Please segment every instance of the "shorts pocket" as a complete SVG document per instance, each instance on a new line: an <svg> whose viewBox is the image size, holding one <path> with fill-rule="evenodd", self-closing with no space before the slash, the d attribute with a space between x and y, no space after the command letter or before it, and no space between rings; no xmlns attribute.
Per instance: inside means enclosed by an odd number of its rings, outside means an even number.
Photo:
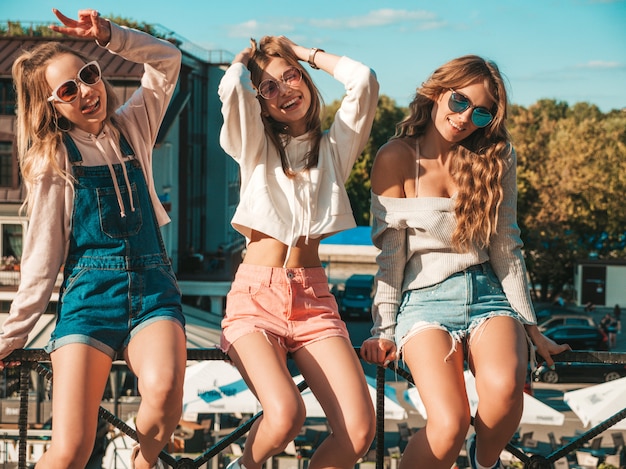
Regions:
<svg viewBox="0 0 626 469"><path fill-rule="evenodd" d="M316 283L310 285L310 289L316 298L321 299L329 298L330 297L334 297L330 291L327 283Z"/></svg>
<svg viewBox="0 0 626 469"><path fill-rule="evenodd" d="M73 286L77 284L80 278L87 273L90 269L83 267L76 267L67 273L62 285L61 293L64 294L71 290Z"/></svg>

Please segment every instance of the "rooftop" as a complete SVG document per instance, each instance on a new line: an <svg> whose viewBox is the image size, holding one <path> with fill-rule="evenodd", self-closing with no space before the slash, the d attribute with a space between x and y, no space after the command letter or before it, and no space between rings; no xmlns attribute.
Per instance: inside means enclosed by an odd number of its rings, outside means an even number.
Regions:
<svg viewBox="0 0 626 469"><path fill-rule="evenodd" d="M125 79L133 78L139 81L143 73L143 65L130 62L119 56L110 53L105 49L97 45L94 40L69 38L54 38L54 40L64 43L69 47L81 53L92 60L97 60L103 70L106 70L106 76L108 80ZM42 43L48 42L53 38L45 37L29 37L25 36L7 37L0 37L0 78L12 78L11 70L14 60L24 51L30 49Z"/></svg>

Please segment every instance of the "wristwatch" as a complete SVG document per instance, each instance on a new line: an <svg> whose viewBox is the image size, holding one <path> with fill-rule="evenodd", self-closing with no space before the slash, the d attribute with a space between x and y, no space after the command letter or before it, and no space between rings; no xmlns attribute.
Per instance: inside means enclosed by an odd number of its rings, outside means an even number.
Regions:
<svg viewBox="0 0 626 469"><path fill-rule="evenodd" d="M319 67L314 63L315 56L317 52L326 52L322 49L320 49L314 47L310 49L309 59L308 60L308 64L314 69L319 69Z"/></svg>

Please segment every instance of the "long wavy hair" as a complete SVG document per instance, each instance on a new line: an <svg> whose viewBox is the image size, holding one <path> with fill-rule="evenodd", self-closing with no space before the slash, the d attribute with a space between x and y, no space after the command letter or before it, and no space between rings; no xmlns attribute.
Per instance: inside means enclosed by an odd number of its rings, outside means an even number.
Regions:
<svg viewBox="0 0 626 469"><path fill-rule="evenodd" d="M477 83L483 83L486 91L494 103L491 113L495 116L488 126L476 129L472 134L452 148L452 158L451 173L459 189L455 209L457 225L452 238L453 245L459 252L467 252L473 244L481 248L488 247L491 236L496 233L499 209L503 198L502 178L511 156L510 135L506 127L506 121L508 110L508 99L503 78L496 64L475 55L467 55L452 60L435 70L429 78L417 89L415 97L409 106L409 115L396 126L395 138L410 136L417 137L424 135L427 127L432 122L431 115L434 104L442 94L451 89L460 88Z"/></svg>
<svg viewBox="0 0 626 469"><path fill-rule="evenodd" d="M276 36L264 36L257 45L256 39L251 39L251 57L248 63L248 67L253 85L257 90L263 76L263 72L271 60L275 58L282 58L291 66L298 68L302 73L302 77L311 94L311 104L306 114L306 131L310 133L311 148L306 156L305 169L316 167L319 159L319 149L321 137L321 112L323 105L323 100L319 91L308 73L301 65L298 59L284 39ZM289 166L285 151L286 146L290 139L285 124L272 118L266 111L266 104L264 99L258 96L262 110L261 116L266 133L279 152L283 171L289 178L294 175Z"/></svg>
<svg viewBox="0 0 626 469"><path fill-rule="evenodd" d="M69 183L73 182L71 175L60 166L57 153L62 142L62 135L73 127L73 123L58 113L53 102L49 102L48 98L52 91L45 77L46 67L58 57L65 54L73 54L86 63L90 60L78 52L58 42L46 42L22 53L13 63L12 72L17 98L16 110L17 120L16 130L18 157L21 173L27 192L24 208L28 206L32 186L37 178L46 175L59 176ZM107 96L107 118L115 132L119 132L116 128L115 117L118 101L113 87L103 78Z"/></svg>

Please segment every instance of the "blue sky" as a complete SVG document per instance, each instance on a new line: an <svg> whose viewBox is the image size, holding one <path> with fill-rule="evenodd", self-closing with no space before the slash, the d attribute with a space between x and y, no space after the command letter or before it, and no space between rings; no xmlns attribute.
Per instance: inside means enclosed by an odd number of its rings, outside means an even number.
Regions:
<svg viewBox="0 0 626 469"><path fill-rule="evenodd" d="M224 50L235 53L248 45L248 38L282 34L307 47L317 47L364 62L376 71L381 85L381 92L395 100L398 105L406 106L414 95L416 87L438 66L456 56L472 53L494 60L507 78L511 102L527 107L544 98L564 101L571 105L583 101L595 104L603 111L626 108L626 0L455 0L394 0L307 0L233 0L222 2L207 0L94 0L90 2L70 0L0 0L0 20L51 22L55 20L50 8L55 7L74 18L79 8L95 8L105 15L111 14L142 22L161 25L202 48ZM342 97L342 88L322 72L314 72L313 76L327 102Z"/></svg>

